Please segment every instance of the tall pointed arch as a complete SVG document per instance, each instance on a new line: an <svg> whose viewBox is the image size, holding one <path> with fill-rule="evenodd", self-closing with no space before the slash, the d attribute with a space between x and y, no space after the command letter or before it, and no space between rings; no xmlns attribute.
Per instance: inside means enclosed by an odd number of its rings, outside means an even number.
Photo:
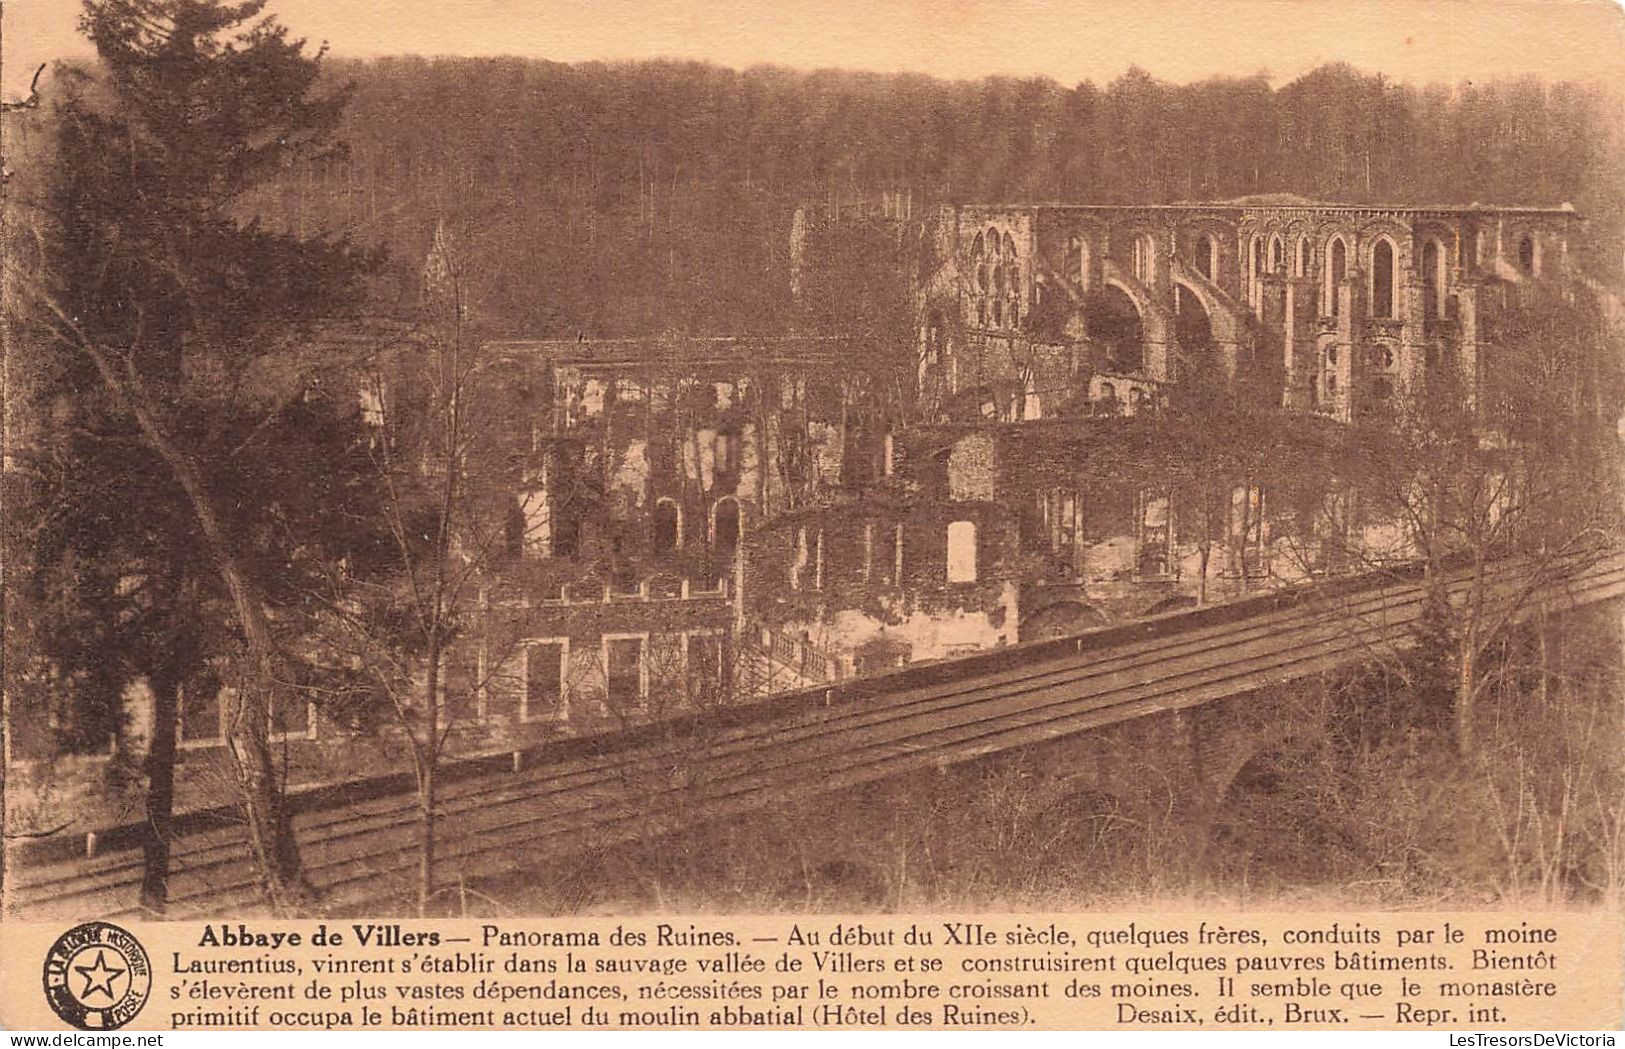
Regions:
<svg viewBox="0 0 1625 1049"><path fill-rule="evenodd" d="M1324 271L1324 303L1321 313L1325 316L1338 316L1341 309L1341 288L1347 277L1347 265L1348 249L1345 241L1341 235L1334 235L1327 242Z"/></svg>
<svg viewBox="0 0 1625 1049"><path fill-rule="evenodd" d="M1372 243L1369 285L1371 317L1379 319L1391 319L1397 316L1397 251L1392 240L1385 236L1380 236Z"/></svg>

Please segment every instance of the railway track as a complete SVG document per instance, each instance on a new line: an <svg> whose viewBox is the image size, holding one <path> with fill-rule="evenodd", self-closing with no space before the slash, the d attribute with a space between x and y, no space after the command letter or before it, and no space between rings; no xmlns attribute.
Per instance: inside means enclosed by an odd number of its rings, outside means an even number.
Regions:
<svg viewBox="0 0 1625 1049"><path fill-rule="evenodd" d="M584 751L513 771L491 772L450 783L442 796L438 869L444 879L501 873L539 852L551 856L680 830L684 826L1070 735L1122 721L1197 705L1379 655L1405 643L1426 597L1419 581L1401 579L1249 601L972 657L759 705L742 718L684 720L665 733L645 731L600 738ZM408 792L300 812L294 822L309 873L334 908L363 905L405 890L415 875L416 798ZM23 917L132 916L142 868L138 849L22 867L7 875L11 910ZM175 842L171 881L171 916L196 917L253 910L259 889L238 828L219 825ZM1574 561L1565 579L1539 595L1550 607L1573 606L1625 595L1625 553ZM1504 569L1490 598L1510 607L1523 587L1514 569Z"/></svg>

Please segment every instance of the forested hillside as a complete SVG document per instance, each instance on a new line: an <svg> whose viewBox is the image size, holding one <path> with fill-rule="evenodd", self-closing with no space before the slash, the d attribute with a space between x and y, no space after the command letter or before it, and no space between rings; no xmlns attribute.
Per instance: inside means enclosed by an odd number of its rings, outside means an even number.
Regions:
<svg viewBox="0 0 1625 1049"><path fill-rule="evenodd" d="M788 225L796 203L912 191L915 211L942 201L1045 200L1097 203L1159 203L1280 192L1344 202L1573 204L1592 219L1587 266L1599 278L1617 277L1621 252L1621 101L1600 89L1525 80L1421 88L1333 65L1273 89L1264 76L1171 85L1133 69L1104 88L1039 79L950 82L925 77L760 68L741 72L697 64L564 65L523 59L391 59L329 62L328 76L355 86L345 130L350 154L286 173L277 197L262 202L273 221L387 243L398 262L393 294L406 298L437 216L465 230L479 267L480 319L488 327L539 335L608 335L676 329L698 332L776 330L792 322L785 308Z"/></svg>

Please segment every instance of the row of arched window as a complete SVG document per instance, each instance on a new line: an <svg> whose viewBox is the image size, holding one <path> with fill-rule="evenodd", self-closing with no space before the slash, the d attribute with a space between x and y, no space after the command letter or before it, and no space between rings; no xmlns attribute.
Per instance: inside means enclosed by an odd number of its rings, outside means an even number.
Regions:
<svg viewBox="0 0 1625 1049"><path fill-rule="evenodd" d="M1290 242L1278 233L1267 236L1255 233L1248 245L1245 274L1249 300L1255 301L1255 289L1265 274L1308 277L1315 266L1312 237L1302 233ZM1369 260L1370 315L1377 318L1398 317L1397 284L1398 251L1392 238L1380 235L1371 245ZM1425 317L1444 317L1449 259L1444 243L1435 235L1423 240L1417 267L1423 290ZM1344 236L1336 233L1326 240L1322 273L1323 316L1336 316L1342 311L1337 289L1348 277L1350 248ZM1062 274L1076 287L1087 292L1090 282L1091 245L1086 238L1074 234L1067 239ZM1132 235L1125 259L1137 281L1150 285L1156 278L1154 242L1149 232ZM1212 233L1200 232L1192 243L1192 264L1209 281L1219 281L1220 263L1219 239ZM1520 235L1515 246L1515 267L1526 276L1538 276L1542 267L1541 246L1533 234ZM1483 266L1491 249L1485 231L1479 231L1473 240L1476 262ZM985 235L979 233L972 255L980 258ZM989 242L998 235L990 229L987 236ZM1466 243L1460 244L1465 264Z"/></svg>
<svg viewBox="0 0 1625 1049"><path fill-rule="evenodd" d="M986 230L978 232L972 243L970 255L970 278L972 287L974 320L978 327L1003 327L1016 324L1019 320L1021 289L1021 263L1013 236L1008 232L1002 232L990 225Z"/></svg>
<svg viewBox="0 0 1625 1049"><path fill-rule="evenodd" d="M1368 276L1368 313L1375 319L1393 319L1399 316L1398 286L1398 253L1393 241L1384 235L1374 240L1370 250ZM1343 309L1340 291L1349 274L1349 248L1342 234L1335 234L1326 241L1321 286L1321 315L1331 317L1339 316ZM1444 316L1444 289L1448 283L1444 249L1435 237L1424 242L1418 268L1423 287L1425 316ZM1257 306L1257 288L1266 274L1284 275L1288 267L1288 249L1282 237L1276 233L1266 241L1263 235L1253 235L1248 252L1249 297ZM1290 254L1291 276L1307 277L1313 265L1310 237L1303 234L1295 241ZM1199 239L1198 259L1201 254Z"/></svg>
<svg viewBox="0 0 1625 1049"><path fill-rule="evenodd" d="M1307 276L1313 267L1311 240L1307 235L1299 236L1289 251L1286 241L1278 233L1266 239L1262 234L1251 237L1247 263L1247 298L1257 306L1257 293L1265 274ZM1391 318L1398 315L1395 277L1397 257L1392 241L1380 237L1372 247L1370 313L1375 318ZM1341 312L1338 290L1348 274L1348 249L1344 238L1337 234L1327 241L1323 286L1323 315L1336 316ZM1446 283L1443 249L1435 238L1424 243L1422 273L1429 317L1443 315L1442 289ZM1154 241L1149 233L1141 233L1130 238L1127 259L1134 278L1143 284L1153 284L1156 280ZM1083 291L1088 289L1090 249L1087 239L1074 235L1067 241L1064 274ZM1206 280L1219 281L1220 255L1218 238L1204 231L1193 240L1193 266Z"/></svg>
<svg viewBox="0 0 1625 1049"><path fill-rule="evenodd" d="M978 233L972 246L973 284L977 294L976 315L979 324L997 326L1016 322L1019 271L1012 237L991 227ZM1245 299L1256 309L1260 307L1260 293L1265 275L1311 276L1315 267L1314 242L1308 234L1293 236L1254 234L1247 244L1243 270ZM1373 240L1366 256L1367 314L1376 319L1397 319L1400 314L1400 256L1395 241L1385 234ZM1438 235L1424 238L1415 265L1423 296L1423 314L1427 319L1446 317L1451 255ZM1345 310L1340 289L1351 273L1350 242L1344 234L1334 234L1324 241L1319 291L1322 316L1336 317ZM1061 271L1066 280L1080 291L1090 291L1092 247L1086 236L1075 234L1067 238ZM1140 283L1151 285L1157 281L1155 243L1150 232L1131 235L1121 259ZM1220 238L1212 232L1199 232L1191 243L1191 264L1205 279L1220 281ZM1521 273L1538 277L1542 263L1540 242L1526 233L1516 241L1514 264ZM1482 230L1473 241L1478 264L1484 264L1490 245ZM1465 264L1467 241L1460 244Z"/></svg>
<svg viewBox="0 0 1625 1049"><path fill-rule="evenodd" d="M1066 280L1079 290L1087 292L1091 284L1091 247L1088 240L1078 235L1071 235L1066 244L1062 272ZM1155 280L1155 252L1154 241L1149 233L1140 233L1130 239L1126 254L1120 261L1126 262L1135 279L1144 284L1152 284Z"/></svg>

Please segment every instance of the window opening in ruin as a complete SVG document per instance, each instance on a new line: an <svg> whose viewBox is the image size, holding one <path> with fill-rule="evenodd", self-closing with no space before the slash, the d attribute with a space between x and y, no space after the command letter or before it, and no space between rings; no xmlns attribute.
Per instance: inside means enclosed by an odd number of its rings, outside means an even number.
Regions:
<svg viewBox="0 0 1625 1049"><path fill-rule="evenodd" d="M1394 248L1387 239L1379 239L1374 245L1372 255L1372 292L1371 313L1374 318L1392 318L1395 314Z"/></svg>
<svg viewBox="0 0 1625 1049"><path fill-rule="evenodd" d="M656 555L665 556L674 553L681 543L682 533L681 511L675 501L669 498L660 498L655 505L653 519L653 550Z"/></svg>
<svg viewBox="0 0 1625 1049"><path fill-rule="evenodd" d="M809 534L806 526L798 526L795 530L795 534L789 577L789 583L792 590L802 590L802 575L811 558Z"/></svg>
<svg viewBox="0 0 1625 1049"><path fill-rule="evenodd" d="M730 495L718 500L714 507L713 543L716 553L723 561L732 562L737 551L741 532L740 508L736 499Z"/></svg>
<svg viewBox="0 0 1625 1049"><path fill-rule="evenodd" d="M518 497L514 497L510 502L504 520L503 538L504 551L508 557L518 558L523 555L526 530L526 519L523 507Z"/></svg>
<svg viewBox="0 0 1625 1049"><path fill-rule="evenodd" d="M577 554L579 545L580 526L578 521L572 517L555 513L551 526L551 543L553 557L573 557Z"/></svg>
<svg viewBox="0 0 1625 1049"><path fill-rule="evenodd" d="M606 635L603 642L605 667L606 697L612 711L623 710L640 705L646 689L644 658L645 640L643 636L622 636Z"/></svg>
<svg viewBox="0 0 1625 1049"><path fill-rule="evenodd" d="M1325 291L1326 301L1323 315L1337 317L1340 312L1341 289L1347 276L1347 249L1341 238L1335 238L1331 241L1328 251L1327 282Z"/></svg>
<svg viewBox="0 0 1625 1049"><path fill-rule="evenodd" d="M738 461L738 450L740 438L738 433L718 432L713 441L713 457L714 471L718 473L727 473L734 469Z"/></svg>
<svg viewBox="0 0 1625 1049"><path fill-rule="evenodd" d="M1080 288L1085 287L1087 266L1087 246L1080 236L1074 235L1069 237L1066 245L1063 272L1066 280L1074 286Z"/></svg>
<svg viewBox="0 0 1625 1049"><path fill-rule="evenodd" d="M1075 490L1057 488L1044 492L1041 498L1041 507L1049 548L1054 556L1053 564L1063 578L1072 578L1076 573L1084 535L1081 498Z"/></svg>
<svg viewBox="0 0 1625 1049"><path fill-rule="evenodd" d="M947 526L947 579L949 583L974 582L977 578L977 539L975 523L970 521L954 521Z"/></svg>
<svg viewBox="0 0 1625 1049"><path fill-rule="evenodd" d="M224 739L223 692L217 683L210 681L189 687L181 686L177 689L178 709L178 741L182 746L216 744Z"/></svg>
<svg viewBox="0 0 1625 1049"><path fill-rule="evenodd" d="M477 655L470 647L458 646L447 651L443 660L442 681L442 699L439 716L443 726L461 722L480 713L479 707Z"/></svg>
<svg viewBox="0 0 1625 1049"><path fill-rule="evenodd" d="M1137 516L1139 539L1136 563L1137 574L1143 577L1158 577L1169 575L1169 547L1171 536L1169 499L1165 492L1142 490L1139 494L1139 512Z"/></svg>
<svg viewBox="0 0 1625 1049"><path fill-rule="evenodd" d="M689 697L700 700L720 698L726 683L726 672L729 661L725 649L725 636L720 632L710 633L692 632L687 635L685 658L685 666Z"/></svg>
<svg viewBox="0 0 1625 1049"><path fill-rule="evenodd" d="M1149 234L1139 234L1132 241L1132 271L1136 279L1142 283L1149 284L1152 279L1152 261L1153 245Z"/></svg>
<svg viewBox="0 0 1625 1049"><path fill-rule="evenodd" d="M1436 317L1443 315L1441 289L1443 285L1442 262L1442 251L1437 241L1431 239L1425 243L1422 253L1422 278L1425 316Z"/></svg>
<svg viewBox="0 0 1625 1049"><path fill-rule="evenodd" d="M315 738L315 724L312 718L312 705L302 696L292 695L279 690L273 701L270 713L270 730L273 738L280 740L295 738Z"/></svg>
<svg viewBox="0 0 1625 1049"><path fill-rule="evenodd" d="M524 678L521 702L521 720L532 720L554 717L561 711L564 692L564 678L567 662L568 642L565 638L528 641L524 649Z"/></svg>
<svg viewBox="0 0 1625 1049"><path fill-rule="evenodd" d="M1248 250L1248 267L1246 287L1248 302L1256 311L1259 307L1259 294L1261 287L1262 274L1265 263L1265 246L1261 236L1255 235L1250 238Z"/></svg>
<svg viewBox="0 0 1625 1049"><path fill-rule="evenodd" d="M1198 237L1196 244L1196 263L1198 271L1203 277L1211 281L1216 279L1217 265L1217 247L1214 238L1207 234L1203 234Z"/></svg>

